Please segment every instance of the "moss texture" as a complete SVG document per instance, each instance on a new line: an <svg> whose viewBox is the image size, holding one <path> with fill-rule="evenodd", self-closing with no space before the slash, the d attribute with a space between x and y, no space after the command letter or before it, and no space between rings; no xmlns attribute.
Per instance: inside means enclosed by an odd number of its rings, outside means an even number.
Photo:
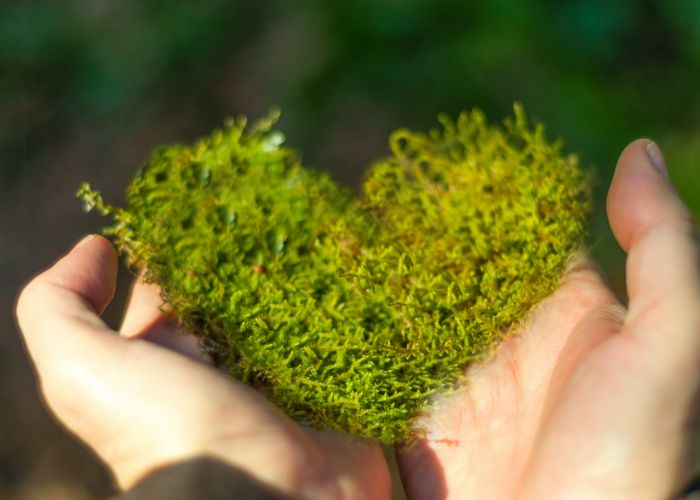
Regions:
<svg viewBox="0 0 700 500"><path fill-rule="evenodd" d="M322 173L304 168L295 152L283 146L284 136L273 128L277 115L273 113L250 128L240 117L192 145L174 145L158 150L129 185L126 209L105 205L99 194L85 185L78 191L87 209L95 208L115 219L106 231L134 267L146 269L146 280L159 284L178 321L201 339L203 347L234 376L258 388L296 420L390 443L407 440L417 417L429 408L430 396L461 384L465 366L486 359L532 307L554 290L577 248L583 243L590 202L589 184L573 156L562 156L560 145L546 141L542 125L531 126L518 105L502 126L489 125L480 111L463 112L455 121L440 115L440 127L424 134L400 129L390 137L391 156L370 167L360 198L355 198Z"/></svg>

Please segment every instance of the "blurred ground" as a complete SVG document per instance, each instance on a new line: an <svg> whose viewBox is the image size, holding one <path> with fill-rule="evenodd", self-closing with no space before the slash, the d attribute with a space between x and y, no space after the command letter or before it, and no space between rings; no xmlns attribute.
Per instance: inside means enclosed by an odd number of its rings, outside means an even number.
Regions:
<svg viewBox="0 0 700 500"><path fill-rule="evenodd" d="M0 498L102 499L112 491L108 476L99 465L52 422L41 405L13 323L12 303L21 284L56 258L84 233L96 231L104 221L82 213L73 193L83 179L102 190L110 202L119 202L128 180L154 147L165 142L189 141L218 125L226 114L260 115L273 106L281 106L288 143L304 151L305 163L328 170L339 181L356 188L369 161L385 153L387 133L401 125L425 129L435 124L435 114L479 106L495 121L510 113L513 100L521 101L531 115L547 124L550 137L564 137L567 151L573 151L598 172L599 186L590 247L619 291L625 279L621 256L601 215L605 191L619 152L633 137L654 136L668 157L672 175L687 202L700 214L700 4L694 0L585 0L492 0L296 1L151 1L5 0L0 6L0 381ZM116 326L128 285L129 275L123 271L117 298L107 314L109 322Z"/></svg>

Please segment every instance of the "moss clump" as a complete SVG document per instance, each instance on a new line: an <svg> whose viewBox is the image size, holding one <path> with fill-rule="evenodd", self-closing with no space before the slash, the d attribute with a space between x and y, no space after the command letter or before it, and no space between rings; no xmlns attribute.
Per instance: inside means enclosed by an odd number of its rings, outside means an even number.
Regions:
<svg viewBox="0 0 700 500"><path fill-rule="evenodd" d="M86 185L79 190L85 204L113 216L116 223L106 230L134 266L146 268L146 280L159 284L177 319L200 338L207 350L237 378L254 385L295 419L387 442L406 440L417 417L427 409L429 396L460 383L465 365L488 358L498 344L527 312L556 287L574 252L583 241L589 205L589 187L573 156L563 157L560 146L546 142L541 125L531 128L517 105L514 117L506 120L503 127L489 125L480 111L463 112L456 121L440 116L441 127L424 134L399 129L390 139L391 155L370 168L360 199L355 199L323 174L303 167L294 151L282 146L284 136L273 128L275 115L248 129L245 119L237 119L191 146L177 145L158 150L129 186L127 209L108 206Z"/></svg>

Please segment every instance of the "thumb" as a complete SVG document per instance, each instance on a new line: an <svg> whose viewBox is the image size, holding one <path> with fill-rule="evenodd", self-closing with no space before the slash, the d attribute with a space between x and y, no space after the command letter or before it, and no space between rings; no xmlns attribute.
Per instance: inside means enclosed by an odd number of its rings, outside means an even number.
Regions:
<svg viewBox="0 0 700 500"><path fill-rule="evenodd" d="M104 237L89 235L74 246L72 250L49 269L36 277L23 289L18 298L16 308L17 321L29 352L41 375L41 368L56 358L55 349L73 344L80 337L86 337L86 330L94 331L111 332L99 316L111 300L115 291L117 270L117 255L111 244Z"/></svg>
<svg viewBox="0 0 700 500"><path fill-rule="evenodd" d="M204 452L225 456L233 465L245 467L249 456L228 458L226 444L240 437L246 442L262 435L272 443L282 434L298 436L302 433L254 390L232 381L224 373L148 342L125 339L110 329L98 316L112 297L116 275L116 254L109 242L102 237L91 237L82 241L52 267L32 280L20 294L16 307L17 321L41 383L41 393L58 420L87 444L111 467L119 484L127 488L153 468Z"/></svg>
<svg viewBox="0 0 700 500"><path fill-rule="evenodd" d="M693 218L668 179L665 162L657 144L642 138L630 144L621 154L608 196L607 207L611 227L619 243L628 254L626 266L629 301L629 313L626 319L626 330L663 352L671 350L677 354L690 353L700 355L700 256L697 231Z"/></svg>

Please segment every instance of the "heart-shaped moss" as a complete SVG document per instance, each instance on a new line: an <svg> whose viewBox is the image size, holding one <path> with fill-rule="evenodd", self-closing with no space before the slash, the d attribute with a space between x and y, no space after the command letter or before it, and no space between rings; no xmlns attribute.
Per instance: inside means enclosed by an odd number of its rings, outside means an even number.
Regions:
<svg viewBox="0 0 700 500"><path fill-rule="evenodd" d="M302 167L294 151L282 146L284 136L273 128L275 115L248 129L244 119L235 120L191 146L175 145L157 151L130 185L126 210L104 205L98 193L83 185L80 192L85 205L113 215L116 223L106 230L134 266L146 268L146 280L157 283L179 321L201 338L204 347L237 378L254 385L295 419L389 442L407 439L417 417L428 408L430 395L453 388L462 381L465 365L489 358L496 346L536 303L553 291L583 238L589 206L589 186L574 157L562 157L559 146L546 142L541 125L531 129L518 105L514 117L506 120L503 127L490 126L478 110L461 114L456 121L440 116L441 127L425 134L399 130L390 137L391 156L371 167L358 200L323 174Z"/></svg>

